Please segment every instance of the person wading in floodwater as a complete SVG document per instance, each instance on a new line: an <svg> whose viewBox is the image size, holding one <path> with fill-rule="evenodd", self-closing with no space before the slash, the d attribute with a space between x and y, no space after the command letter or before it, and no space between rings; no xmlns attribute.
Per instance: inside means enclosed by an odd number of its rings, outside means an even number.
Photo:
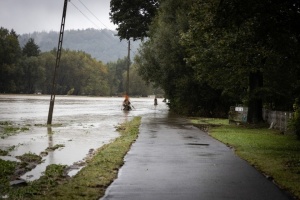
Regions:
<svg viewBox="0 0 300 200"><path fill-rule="evenodd" d="M155 106L158 105L156 96L154 99L154 104Z"/></svg>
<svg viewBox="0 0 300 200"><path fill-rule="evenodd" d="M131 104L129 100L129 98L126 94L124 101L123 102L123 110L128 111L129 111L133 108L131 108Z"/></svg>

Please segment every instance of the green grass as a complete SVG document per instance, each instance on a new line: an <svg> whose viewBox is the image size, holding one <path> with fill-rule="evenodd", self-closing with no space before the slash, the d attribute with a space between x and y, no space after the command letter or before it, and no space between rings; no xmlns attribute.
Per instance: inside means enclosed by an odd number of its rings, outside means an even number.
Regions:
<svg viewBox="0 0 300 200"><path fill-rule="evenodd" d="M9 151L0 149L0 156L4 156L8 155Z"/></svg>
<svg viewBox="0 0 300 200"><path fill-rule="evenodd" d="M271 130L266 128L260 127L239 126L226 124L222 123L222 119L220 124L218 120L214 120L221 126L211 126L209 129L209 134L220 141L234 148L237 154L242 158L246 160L264 174L275 181L281 188L287 190L295 196L300 199L300 142L295 135L283 135L278 131L273 129Z"/></svg>
<svg viewBox="0 0 300 200"><path fill-rule="evenodd" d="M138 135L141 118L136 116L133 120L120 125L118 129L120 136L110 143L101 147L94 156L87 161L87 165L72 178L66 178L63 174L64 168L67 166L59 165L52 165L48 166L44 176L42 176L39 180L31 182L29 186L9 191L12 199L58 199L64 200L74 199L74 200L78 199L82 200L87 199L89 200L98 199L104 195L107 188L117 176L119 168L124 164L124 157L129 150L132 144L136 139Z"/></svg>
<svg viewBox="0 0 300 200"><path fill-rule="evenodd" d="M23 162L28 163L32 162L41 163L42 160L41 156L35 155L37 154L32 153L28 152L30 153L26 153L20 156L16 156L16 158L17 158Z"/></svg>
<svg viewBox="0 0 300 200"><path fill-rule="evenodd" d="M48 147L47 146L46 151L53 151L57 149L65 147L65 145L63 144L57 144L52 147Z"/></svg>
<svg viewBox="0 0 300 200"><path fill-rule="evenodd" d="M22 127L17 126L19 125L14 125L10 122L4 121L6 122L0 122L0 137L1 139L5 139L5 138L16 134L22 132L27 131L30 129L26 126Z"/></svg>
<svg viewBox="0 0 300 200"><path fill-rule="evenodd" d="M0 158L0 198L3 194L4 195L9 192L9 180L8 182L9 177L13 175L15 171L15 169L17 165L17 163L12 161L8 161L2 160Z"/></svg>
<svg viewBox="0 0 300 200"><path fill-rule="evenodd" d="M227 125L229 124L229 120L228 119L212 118L192 118L190 119L193 124L197 124L210 125Z"/></svg>

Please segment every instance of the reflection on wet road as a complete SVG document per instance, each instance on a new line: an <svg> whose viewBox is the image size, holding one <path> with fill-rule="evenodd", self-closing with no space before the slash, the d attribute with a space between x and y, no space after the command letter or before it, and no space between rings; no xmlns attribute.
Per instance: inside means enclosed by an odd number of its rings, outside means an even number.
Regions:
<svg viewBox="0 0 300 200"><path fill-rule="evenodd" d="M41 95L0 95L0 122L9 122L14 126L22 127L27 126L29 130L21 132L15 135L0 139L0 148L5 150L14 145L16 147L9 152L9 156L0 156L1 159L14 160L16 156L31 152L38 155L48 147L52 147L59 144L65 146L53 151L49 151L47 155L43 157L44 162L20 178L31 181L37 179L49 164L56 164L71 165L76 162L83 160L87 155L91 149L96 149L116 138L119 134L115 130L115 126L135 116L150 117L158 115L167 115L168 111L166 104L162 102L162 99L158 99L158 106L154 106L154 102L153 98L131 98L131 102L135 109L129 112L123 112L121 109L123 98L85 97L63 96L56 96L52 123L52 127L47 128L46 124L48 115L50 97ZM70 172L70 175L76 174L76 170Z"/></svg>

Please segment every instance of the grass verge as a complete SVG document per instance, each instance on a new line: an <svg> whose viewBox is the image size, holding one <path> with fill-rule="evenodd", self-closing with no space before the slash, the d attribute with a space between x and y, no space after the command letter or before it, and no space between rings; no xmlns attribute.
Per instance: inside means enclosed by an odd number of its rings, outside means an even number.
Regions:
<svg viewBox="0 0 300 200"><path fill-rule="evenodd" d="M300 200L300 140L297 140L296 135L286 135L280 134L280 131L263 127L256 127L229 125L227 120L217 120L219 126L211 126L209 129L209 134L220 141L234 148L236 152L239 156L247 161L283 189L288 191ZM207 121L207 124L214 124L212 120L202 118L201 123ZM196 125L197 127L197 121L192 121Z"/></svg>
<svg viewBox="0 0 300 200"><path fill-rule="evenodd" d="M117 176L119 168L124 164L124 157L129 150L132 144L136 139L138 135L140 122L141 122L141 117L135 117L132 121L126 122L120 125L117 129L120 133L120 137L116 138L114 141L99 148L94 156L87 161L87 165L73 177L67 179L63 174L64 168L67 166L57 165L52 165L48 166L44 176L43 176L38 180L31 183L25 187L15 189L9 196L13 199L53 199L58 200L81 199L79 200L87 199L89 200L98 199L104 195L107 188Z"/></svg>

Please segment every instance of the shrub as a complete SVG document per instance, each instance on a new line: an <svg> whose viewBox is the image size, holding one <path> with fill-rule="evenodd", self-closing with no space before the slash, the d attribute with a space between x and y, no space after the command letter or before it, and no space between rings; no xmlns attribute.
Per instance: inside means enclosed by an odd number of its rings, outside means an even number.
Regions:
<svg viewBox="0 0 300 200"><path fill-rule="evenodd" d="M295 113L294 111L294 115L290 122L290 126L294 131L296 134L299 140L300 138L300 104L299 99L298 97L295 101L294 105L293 106Z"/></svg>

